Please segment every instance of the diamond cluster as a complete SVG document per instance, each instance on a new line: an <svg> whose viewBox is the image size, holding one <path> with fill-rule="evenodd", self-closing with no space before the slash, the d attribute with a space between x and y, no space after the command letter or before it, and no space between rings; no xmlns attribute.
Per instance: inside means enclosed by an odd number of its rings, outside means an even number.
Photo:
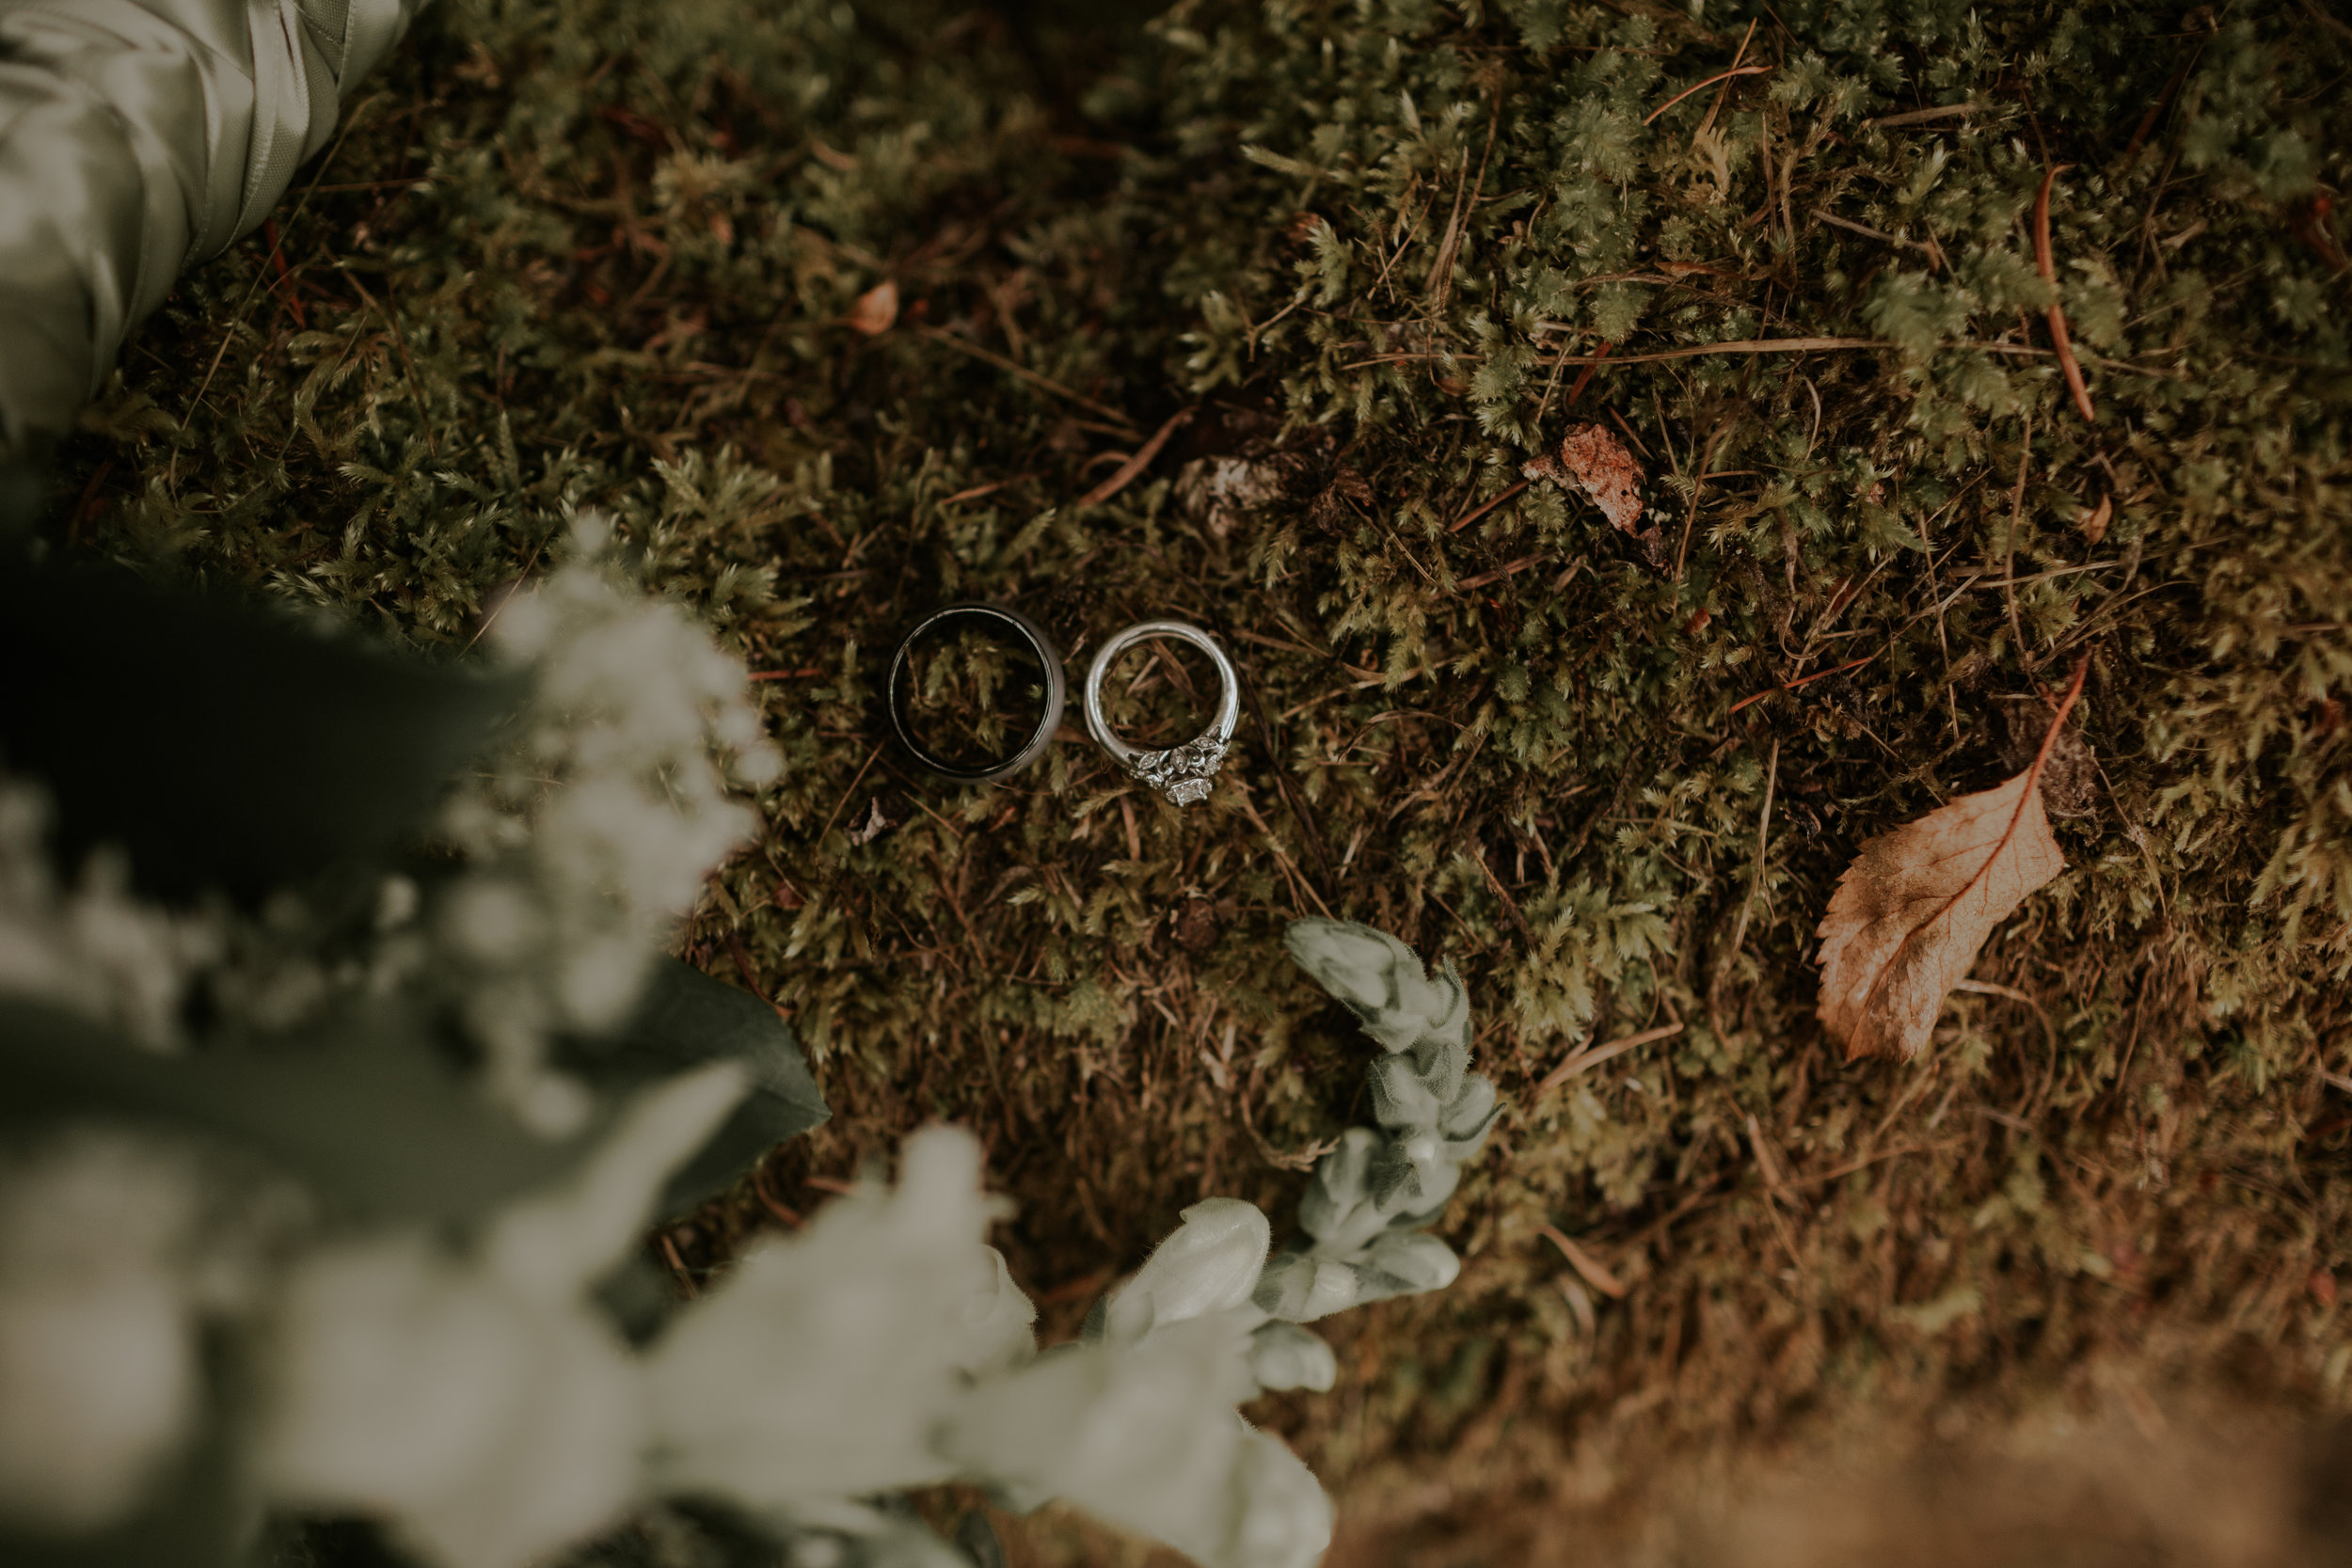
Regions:
<svg viewBox="0 0 2352 1568"><path fill-rule="evenodd" d="M1133 775L1156 790L1178 807L1204 800L1211 791L1211 781L1221 767L1227 750L1221 742L1204 736L1172 749L1137 753L1129 765Z"/></svg>

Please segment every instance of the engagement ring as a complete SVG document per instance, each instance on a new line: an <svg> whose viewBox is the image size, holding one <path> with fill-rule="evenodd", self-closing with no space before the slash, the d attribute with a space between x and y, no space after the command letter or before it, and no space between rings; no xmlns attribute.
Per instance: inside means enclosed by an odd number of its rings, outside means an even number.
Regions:
<svg viewBox="0 0 2352 1568"><path fill-rule="evenodd" d="M1111 638L1094 656L1087 676L1083 705L1088 727L1094 739L1131 774L1180 807L1206 799L1230 745L1238 717L1238 675L1221 648L1209 634L1190 625L1173 621L1149 621L1131 626ZM1103 708L1102 689L1113 660L1121 653L1142 641L1171 640L1186 642L1205 652L1216 670L1221 688L1215 716L1208 728L1195 739L1168 750L1139 751L1120 740L1112 732Z"/></svg>

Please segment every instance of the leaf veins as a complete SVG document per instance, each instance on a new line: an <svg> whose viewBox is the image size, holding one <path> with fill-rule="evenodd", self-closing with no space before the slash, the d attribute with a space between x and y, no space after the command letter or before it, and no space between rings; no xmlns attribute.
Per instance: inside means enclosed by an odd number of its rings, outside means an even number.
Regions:
<svg viewBox="0 0 2352 1568"><path fill-rule="evenodd" d="M1915 1058L1927 1043L1944 999L1973 965L1992 929L2064 867L2064 858L2051 832L2041 791L2042 776L2088 673L2087 657L2076 672L2030 766L1996 788L1967 796L1866 843L1842 877L1820 924L1822 978L1819 1017L1851 1061L1874 1054Z"/></svg>

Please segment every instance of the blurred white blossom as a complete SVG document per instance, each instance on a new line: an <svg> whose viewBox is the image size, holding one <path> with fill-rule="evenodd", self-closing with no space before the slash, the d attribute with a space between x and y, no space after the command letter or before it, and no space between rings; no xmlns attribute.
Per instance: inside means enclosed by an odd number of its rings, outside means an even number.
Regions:
<svg viewBox="0 0 2352 1568"><path fill-rule="evenodd" d="M409 1235L329 1248L297 1271L284 1302L270 1370L277 1384L265 1418L257 1476L267 1496L279 1505L375 1513L431 1560L453 1568L515 1568L597 1528L633 1497L643 1421L636 1369L620 1339L585 1305L529 1298L484 1268L446 1256L429 1237Z"/></svg>
<svg viewBox="0 0 2352 1568"><path fill-rule="evenodd" d="M609 1524L639 1498L647 1426L642 1367L589 1298L588 1289L621 1259L647 1223L660 1181L697 1149L748 1085L740 1067L718 1063L644 1092L584 1168L556 1190L518 1201L497 1216L470 1252L458 1256L425 1233L398 1233L324 1248L298 1266L276 1312L254 1465L265 1496L286 1507L353 1510L379 1516L428 1560L447 1568L519 1568Z"/></svg>
<svg viewBox="0 0 2352 1568"><path fill-rule="evenodd" d="M1281 1444L1248 1428L1232 1407L1258 1392L1248 1358L1251 1328L1263 1316L1245 1307L1166 1324L1132 1344L1107 1339L1050 1351L1031 1365L977 1387L955 1414L946 1440L968 1476L992 1482L1018 1507L1059 1498L1115 1525L1165 1543L1210 1568L1308 1568L1327 1543L1331 1513L1318 1483Z"/></svg>
<svg viewBox="0 0 2352 1568"><path fill-rule="evenodd" d="M203 1317L243 1309L262 1288L269 1254L300 1217L276 1190L224 1201L232 1187L194 1152L152 1136L85 1130L16 1153L0 1167L0 1517L46 1531L72 1532L99 1528L132 1511L182 1450L197 1419L203 1390L196 1340Z"/></svg>
<svg viewBox="0 0 2352 1568"><path fill-rule="evenodd" d="M1029 1356L1034 1312L983 1241L988 1223L1004 1210L979 1188L980 1148L968 1132L939 1128L915 1133L903 1148L896 1190L871 1181L824 1208L799 1237L765 1242L747 1253L724 1286L684 1309L650 1352L658 1484L662 1490L718 1495L762 1513L850 1528L869 1516L850 1498L948 1479L955 1463L934 1445L935 1431L978 1370L1021 1363Z"/></svg>
<svg viewBox="0 0 2352 1568"><path fill-rule="evenodd" d="M36 999L117 1026L143 1045L165 1050L180 1044L179 1013L190 977L221 955L220 921L209 914L176 915L141 903L128 891L128 866L118 853L101 851L85 863L79 884L70 891L57 885L48 855L49 805L41 790L0 777L0 991Z"/></svg>
<svg viewBox="0 0 2352 1568"><path fill-rule="evenodd" d="M500 758L462 784L441 812L440 831L469 858L469 869L440 897L432 926L441 952L460 976L464 1019L488 1053L492 1089L533 1125L554 1133L572 1132L588 1114L586 1100L552 1078L544 1062L545 1040L556 1030L606 1028L624 1019L668 929L691 907L709 870L757 826L729 790L771 783L780 768L740 666L681 607L652 597L596 562L608 537L604 523L590 516L575 527L572 562L507 596L487 623L486 642L500 659L529 673L532 691Z"/></svg>
<svg viewBox="0 0 2352 1568"><path fill-rule="evenodd" d="M1307 1466L1277 1437L1254 1429L1246 1429L1230 1476L1234 1497L1221 1524L1223 1536L1213 1547L1185 1547L1181 1537L1170 1543L1191 1551L1209 1568L1312 1568L1329 1544L1334 1521L1331 1502Z"/></svg>
<svg viewBox="0 0 2352 1568"><path fill-rule="evenodd" d="M1104 1305L1104 1328L1110 1338L1123 1340L1137 1339L1156 1326L1248 1307L1270 1244L1270 1227L1263 1213L1251 1204L1233 1198L1209 1198L1184 1210L1180 1227L1156 1248L1142 1269L1109 1296Z"/></svg>
<svg viewBox="0 0 2352 1568"><path fill-rule="evenodd" d="M870 1183L823 1209L800 1237L763 1243L722 1285L682 1311L647 1357L657 1491L722 1497L786 1527L872 1535L891 1526L863 1501L874 1494L955 1479L987 1484L1020 1508L1058 1498L1190 1554L1210 1568L1305 1568L1328 1540L1329 1507L1312 1478L1279 1443L1251 1431L1234 1408L1258 1392L1253 1332L1266 1316L1249 1303L1270 1236L1263 1214L1237 1199L1211 1199L1185 1212L1184 1223L1105 1307L1106 1335L1036 1356L1029 1328L1034 1313L982 1237L1002 1206L981 1194L979 1146L967 1132L934 1128L907 1142L896 1190Z"/></svg>

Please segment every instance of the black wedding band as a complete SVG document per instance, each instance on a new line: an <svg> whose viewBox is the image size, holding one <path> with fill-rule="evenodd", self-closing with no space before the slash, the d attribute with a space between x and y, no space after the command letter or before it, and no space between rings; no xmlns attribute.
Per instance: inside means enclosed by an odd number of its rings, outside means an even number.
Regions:
<svg viewBox="0 0 2352 1568"><path fill-rule="evenodd" d="M976 602L948 605L928 615L901 639L892 657L885 690L885 705L894 736L914 760L936 774L955 781L984 782L1003 778L1026 767L1043 753L1058 728L1066 702L1065 677L1060 656L1044 631L1027 618L1003 606ZM1009 631L1035 653L1044 673L1044 710L1038 726L1024 746L1008 759L977 768L951 764L925 750L909 732L899 703L900 684L911 648L921 636L946 623L960 620L976 621Z"/></svg>

